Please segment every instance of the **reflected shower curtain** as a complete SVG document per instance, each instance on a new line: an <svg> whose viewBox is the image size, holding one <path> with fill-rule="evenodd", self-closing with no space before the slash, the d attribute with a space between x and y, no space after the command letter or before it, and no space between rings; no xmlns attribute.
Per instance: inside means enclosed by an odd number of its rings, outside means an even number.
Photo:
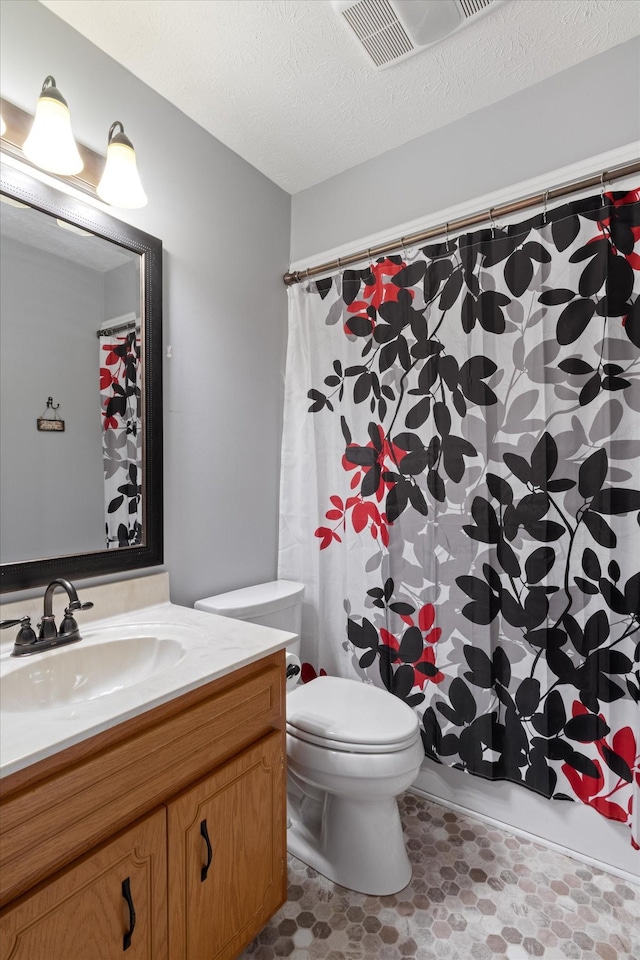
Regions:
<svg viewBox="0 0 640 960"><path fill-rule="evenodd" d="M107 548L138 545L142 542L142 441L140 367L141 347L139 334L134 331L120 337L100 336L100 399L101 405L103 461L105 484L105 539Z"/></svg>
<svg viewBox="0 0 640 960"><path fill-rule="evenodd" d="M581 200L506 229L483 230L325 279L291 287L282 466L279 576L304 581L303 679L325 672L385 687L418 711L426 756L477 776L519 783L548 798L586 803L603 815L631 826L640 801L638 634L640 622L640 191L618 191Z"/></svg>

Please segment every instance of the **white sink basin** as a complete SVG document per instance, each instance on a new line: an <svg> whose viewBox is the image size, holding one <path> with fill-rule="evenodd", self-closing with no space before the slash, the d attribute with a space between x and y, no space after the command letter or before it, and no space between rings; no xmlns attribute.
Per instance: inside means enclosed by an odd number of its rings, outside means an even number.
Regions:
<svg viewBox="0 0 640 960"><path fill-rule="evenodd" d="M184 657L185 649L181 643L173 639L147 635L138 628L136 635L131 629L110 630L115 634L120 633L120 638L79 642L47 652L28 656L0 679L0 707L3 712L18 712L48 709L91 701L134 685L176 665Z"/></svg>
<svg viewBox="0 0 640 960"><path fill-rule="evenodd" d="M101 733L284 648L291 636L276 630L175 605L166 600L100 620L79 622L83 640L64 647L20 658L10 657L14 639L4 631L0 644L0 780ZM12 619L24 611L11 608L2 615Z"/></svg>

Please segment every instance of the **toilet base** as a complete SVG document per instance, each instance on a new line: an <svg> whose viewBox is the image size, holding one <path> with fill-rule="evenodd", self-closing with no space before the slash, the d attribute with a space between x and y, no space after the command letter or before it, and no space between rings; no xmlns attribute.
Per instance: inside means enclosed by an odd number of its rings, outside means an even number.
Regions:
<svg viewBox="0 0 640 960"><path fill-rule="evenodd" d="M397 893L409 884L412 876L412 868L405 847L398 807L395 799L380 799L370 802L326 794L317 816L305 817L305 821L296 819L294 809L287 833L287 851L329 879L351 890L372 896L383 896Z"/></svg>

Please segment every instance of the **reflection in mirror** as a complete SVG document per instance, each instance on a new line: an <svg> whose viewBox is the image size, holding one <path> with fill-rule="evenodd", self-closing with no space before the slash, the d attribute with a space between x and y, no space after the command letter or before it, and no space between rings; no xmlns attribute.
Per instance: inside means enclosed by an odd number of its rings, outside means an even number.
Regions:
<svg viewBox="0 0 640 960"><path fill-rule="evenodd" d="M82 576L162 562L161 498L160 319L160 242L84 203L3 165L0 211L2 282L0 293L0 557L3 591L46 582L51 573Z"/></svg>
<svg viewBox="0 0 640 960"><path fill-rule="evenodd" d="M4 563L100 550L106 546L141 543L141 460L139 338L140 255L3 195L0 224L3 281L0 292L0 561ZM46 411L47 396L51 396L65 431L37 431L36 422Z"/></svg>

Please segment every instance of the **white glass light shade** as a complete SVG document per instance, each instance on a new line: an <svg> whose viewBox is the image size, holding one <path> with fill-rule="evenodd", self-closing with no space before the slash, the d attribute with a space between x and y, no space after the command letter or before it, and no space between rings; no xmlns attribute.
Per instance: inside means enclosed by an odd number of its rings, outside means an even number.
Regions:
<svg viewBox="0 0 640 960"><path fill-rule="evenodd" d="M71 175L79 173L84 165L78 150L72 133L69 110L62 98L48 96L51 88L44 87L37 104L35 117L31 130L22 147L24 155L34 164L44 170L61 175Z"/></svg>
<svg viewBox="0 0 640 960"><path fill-rule="evenodd" d="M98 196L107 203L116 207L132 209L143 207L147 204L147 197L143 189L137 168L135 152L130 142L123 131L112 138L114 124L110 133L110 139L107 149L105 168L101 179L96 189Z"/></svg>

